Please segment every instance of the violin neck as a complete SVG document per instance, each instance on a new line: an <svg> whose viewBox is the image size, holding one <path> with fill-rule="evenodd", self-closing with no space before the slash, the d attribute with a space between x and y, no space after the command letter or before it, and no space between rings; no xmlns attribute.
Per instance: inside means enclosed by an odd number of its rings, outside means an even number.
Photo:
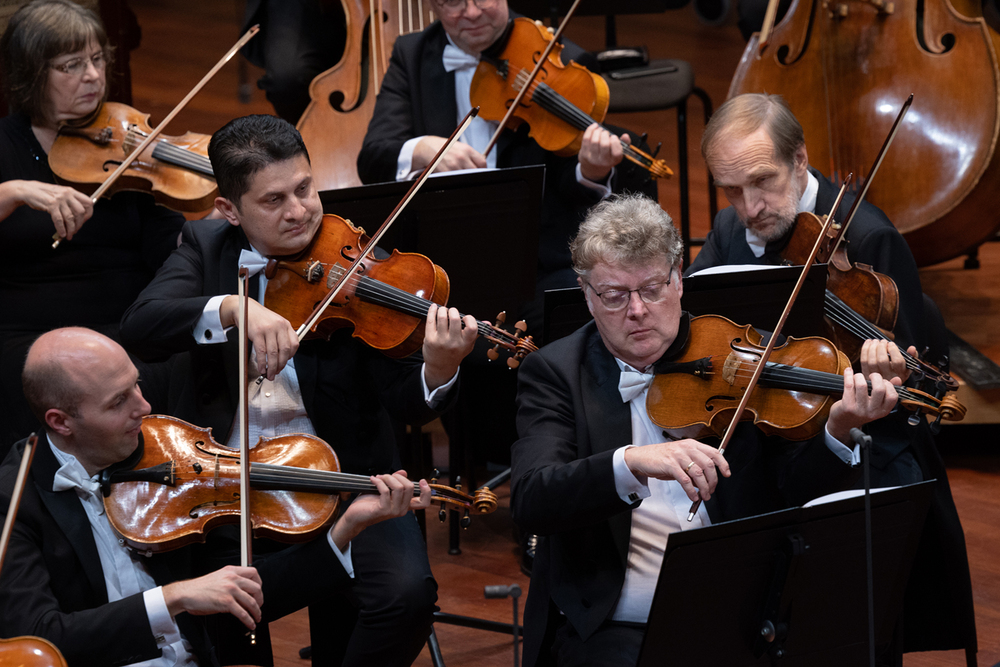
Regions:
<svg viewBox="0 0 1000 667"><path fill-rule="evenodd" d="M835 396L842 394L844 389L844 379L842 375L780 364L768 361L760 378L760 385L782 389ZM932 398L928 396L911 391L904 387L897 387L896 391L900 399L905 399L931 407L936 407L928 404ZM866 380L868 391L872 388L871 382Z"/></svg>
<svg viewBox="0 0 1000 667"><path fill-rule="evenodd" d="M346 492L351 493L378 493L377 488L368 476L362 475L260 463L250 463L250 483L255 488L331 494ZM419 489L414 488L414 495L419 496Z"/></svg>
<svg viewBox="0 0 1000 667"><path fill-rule="evenodd" d="M401 289L365 276L358 279L355 289L356 296L364 300L406 314L422 319L426 317L429 308L434 302L412 294ZM498 336L498 332L486 324L477 320L477 331L480 336ZM517 345L517 339L509 335L511 345Z"/></svg>

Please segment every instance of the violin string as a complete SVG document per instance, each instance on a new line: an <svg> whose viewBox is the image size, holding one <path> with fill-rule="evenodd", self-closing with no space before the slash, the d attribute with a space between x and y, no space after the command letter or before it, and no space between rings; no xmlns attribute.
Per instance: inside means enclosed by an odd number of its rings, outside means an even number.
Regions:
<svg viewBox="0 0 1000 667"><path fill-rule="evenodd" d="M399 288L365 276L352 275L349 281L347 287L353 287L355 292L359 297L419 318L425 318L432 301L419 297ZM479 335L493 339L506 346L517 346L519 339L503 330L477 320L477 328ZM338 264L328 265L328 270L337 280L343 273L343 268Z"/></svg>
<svg viewBox="0 0 1000 667"><path fill-rule="evenodd" d="M585 130L596 121L556 91L543 82L533 81L529 89L529 99L535 101L544 109L552 113L565 122L581 131ZM639 153L629 144L622 143L623 152L628 158L645 167L649 168L653 167L653 161L646 156ZM512 87L518 92L524 85L529 73L522 69L518 69Z"/></svg>
<svg viewBox="0 0 1000 667"><path fill-rule="evenodd" d="M214 172L212 168L210 159L206 156L173 144L165 139L161 139L156 142L153 152L153 156L159 159L163 159L176 165L188 168L207 176L214 177ZM145 138L149 134L133 127L127 134L123 143L129 154L140 143L133 140L137 136Z"/></svg>

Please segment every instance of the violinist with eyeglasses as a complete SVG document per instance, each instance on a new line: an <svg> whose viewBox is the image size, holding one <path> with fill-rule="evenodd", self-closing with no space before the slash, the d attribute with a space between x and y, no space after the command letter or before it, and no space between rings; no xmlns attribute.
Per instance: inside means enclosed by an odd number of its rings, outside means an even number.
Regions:
<svg viewBox="0 0 1000 667"><path fill-rule="evenodd" d="M99 111L107 98L107 74L114 54L101 23L94 13L69 0L34 0L13 14L0 42L1 77L10 114L0 120L0 245L7 251L0 272L0 391L4 408L0 413L0 453L14 441L39 426L24 401L19 379L27 348L37 335L52 328L71 325L88 326L117 339L118 320L176 245L184 216L154 203L152 195L138 192L120 192L93 205L89 196L73 188L57 184L48 159L60 128L84 125ZM58 249L52 250L53 233L65 239Z"/></svg>
<svg viewBox="0 0 1000 667"><path fill-rule="evenodd" d="M668 533L788 508L849 486L860 475L858 448L852 446L849 431L888 415L898 400L894 384L872 369L843 372L843 393L832 406L820 432L802 443L767 435L748 422L740 423L724 457L713 444L685 438L670 440L647 413L647 396L654 381L654 364L676 360L699 333L689 315L682 310L682 241L669 215L654 202L639 196L623 196L602 202L591 210L571 245L575 270L594 321L528 357L519 369L517 426L519 438L512 447L511 506L513 518L521 529L540 536L525 613L524 665L634 665L638 657ZM691 521L686 520L694 500L704 501ZM692 593L679 590L677 605Z"/></svg>
<svg viewBox="0 0 1000 667"><path fill-rule="evenodd" d="M86 328L62 328L41 335L29 351L22 379L33 410L44 424L0 579L0 626L6 636L31 635L50 640L73 666L143 664L151 667L218 664L215 642L220 631L206 623L217 615L232 615L245 630L263 631L260 626L316 601L326 601L350 587L355 573L350 544L368 527L430 505L430 487L422 480L415 498L415 485L401 471L370 478L379 493L358 496L328 530L316 539L254 561L254 567L226 566L213 570L213 540L146 558L132 555L111 528L98 479L99 472L129 457L141 444L141 422L151 409L139 386L139 373L122 347L107 337ZM0 466L0 513L6 514L26 439L17 443ZM143 511L168 512L169 508L149 507ZM251 642L240 633L235 641Z"/></svg>

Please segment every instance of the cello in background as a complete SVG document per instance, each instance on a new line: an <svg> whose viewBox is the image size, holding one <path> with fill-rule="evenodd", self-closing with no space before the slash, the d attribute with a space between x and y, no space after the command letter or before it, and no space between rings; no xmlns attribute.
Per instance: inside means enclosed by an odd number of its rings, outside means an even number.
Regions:
<svg viewBox="0 0 1000 667"><path fill-rule="evenodd" d="M893 153L887 156L883 175L867 198L885 212L907 240L919 267L935 264L968 252L995 234L1000 226L994 199L1000 185L1000 163L995 152L1000 126L997 53L1000 36L983 21L979 0L900 0L858 0L828 3L817 0L795 0L765 44L756 33L748 43L729 89L729 96L750 92L781 93L803 126L811 163L839 183L847 173L854 172L859 187L868 177L868 148L884 138L897 110L911 92L915 97L912 112L900 131Z"/></svg>
<svg viewBox="0 0 1000 667"><path fill-rule="evenodd" d="M327 190L361 185L356 163L396 38L401 35L422 30L434 21L430 0L340 0L346 16L347 36L344 55L336 65L316 77L309 87L311 102L296 125L309 152L317 190Z"/></svg>

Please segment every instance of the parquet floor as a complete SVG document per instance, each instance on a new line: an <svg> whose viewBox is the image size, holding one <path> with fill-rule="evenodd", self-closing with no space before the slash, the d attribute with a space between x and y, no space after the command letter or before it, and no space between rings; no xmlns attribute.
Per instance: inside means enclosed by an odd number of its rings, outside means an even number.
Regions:
<svg viewBox="0 0 1000 667"><path fill-rule="evenodd" d="M154 126L237 38L243 3L230 0L142 0L131 3L143 32L142 44L132 55L134 106L151 115ZM995 556L1000 549L1000 496L993 491L1000 485L999 425L946 431L950 444L945 450L953 492L966 531L975 592L980 649L979 664L987 667L1000 661L1000 566ZM446 611L508 622L511 617L510 601L483 600L483 585L518 583L526 594L529 584L518 568L512 525L505 504L494 515L475 521L463 537L461 556L447 555L447 528L432 520L428 526L429 554L440 589L440 606ZM622 45L647 44L652 58L684 58L693 64L697 84L707 91L717 106L725 98L729 82L744 46L733 23L714 28L699 24L691 7L656 16L619 17L618 38ZM921 271L924 289L938 301L950 328L999 363L1000 357L1000 245L988 244L982 251L983 269L962 271L960 259ZM268 113L272 110L260 91L254 90L249 105L237 101L237 65L230 62L176 119L167 134L189 131L211 133L233 117L249 113ZM453 667L513 664L510 636L444 626L437 629L446 663ZM690 103L692 235L703 236L708 230L706 176L697 148L701 133L700 110L696 102ZM651 143L664 142L660 155L672 165L676 163L676 132L674 111L619 115L610 122L649 131ZM296 650L308 642L305 616L298 613L275 625L277 664L302 665ZM568 30L568 36L589 49L602 47L604 26L599 19L578 18ZM960 651L905 656L905 667L940 667L965 665ZM661 203L676 215L679 198L676 179L660 183ZM426 650L416 664L430 665ZM1000 402L1000 395L986 396L986 400ZM251 82L260 73L250 67Z"/></svg>

